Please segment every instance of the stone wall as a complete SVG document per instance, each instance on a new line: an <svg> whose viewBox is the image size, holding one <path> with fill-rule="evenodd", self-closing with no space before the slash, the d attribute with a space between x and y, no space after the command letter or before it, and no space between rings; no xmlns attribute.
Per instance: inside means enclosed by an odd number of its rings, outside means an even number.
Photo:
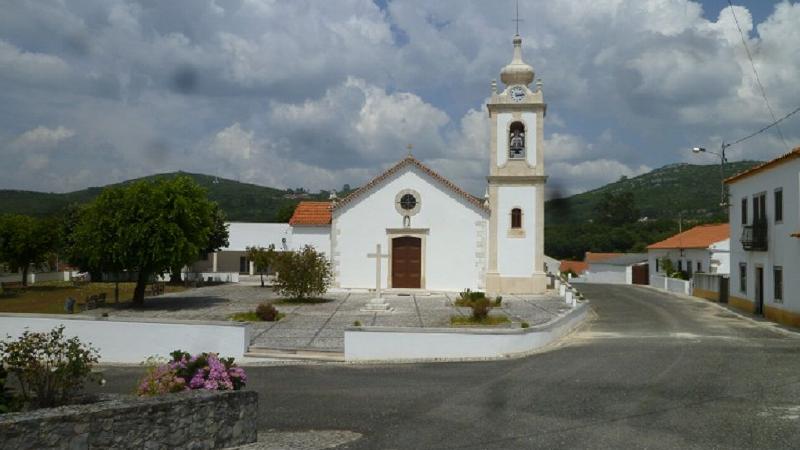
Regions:
<svg viewBox="0 0 800 450"><path fill-rule="evenodd" d="M89 449L100 448L175 449L214 449L251 443L257 440L258 397L255 391L191 391L150 398L140 398L129 396L106 396L100 402L0 415L0 449Z"/></svg>

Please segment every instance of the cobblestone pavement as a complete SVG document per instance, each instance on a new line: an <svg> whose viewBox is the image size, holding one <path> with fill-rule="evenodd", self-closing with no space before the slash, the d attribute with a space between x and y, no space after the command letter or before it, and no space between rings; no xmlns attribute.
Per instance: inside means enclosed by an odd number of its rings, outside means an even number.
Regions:
<svg viewBox="0 0 800 450"><path fill-rule="evenodd" d="M383 296L395 311L374 313L360 311L373 295L368 293L340 291L328 293L325 297L330 302L313 304L284 304L277 301L276 308L287 315L279 322L260 322L251 324L251 345L276 349L296 349L343 351L344 329L357 321L366 326L415 327L449 327L451 315L467 316L472 311L468 308L454 306L453 302L458 295L450 293L401 295L388 293ZM144 309L123 309L105 308L91 313L108 312L110 316L161 318L171 320L228 320L234 313L254 310L260 302L279 300L272 290L255 285L230 284L200 288L146 299ZM516 328L524 321L532 326L547 322L568 308L558 296L550 294L538 296L504 295L501 307L492 309L492 315L506 315L511 322L497 327Z"/></svg>

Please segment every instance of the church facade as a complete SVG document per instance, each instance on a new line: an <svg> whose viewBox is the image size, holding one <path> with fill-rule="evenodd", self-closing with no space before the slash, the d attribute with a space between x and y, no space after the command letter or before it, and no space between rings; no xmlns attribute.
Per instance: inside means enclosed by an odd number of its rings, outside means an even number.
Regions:
<svg viewBox="0 0 800 450"><path fill-rule="evenodd" d="M335 287L366 289L408 289L458 291L468 288L493 294L514 293L524 294L545 292L546 286L546 258L543 253L544 199L543 123L546 109L540 82L534 83L534 70L522 60L522 42L518 34L513 41L513 59L501 72L502 89L493 81L487 111L491 127L486 197L472 196L410 155L347 196L330 202L300 202L289 224L231 224L231 247L195 264L194 270L212 277L219 272L253 274L253 267L244 253L245 247L274 245L278 250L291 251L310 245L327 254L333 267Z"/></svg>
<svg viewBox="0 0 800 450"><path fill-rule="evenodd" d="M293 228L329 226L329 249L319 249L328 252L334 271L334 285L343 288L376 288L376 272L382 289L461 290L467 288L495 293L542 293L546 287L545 263L543 250L544 202L543 122L546 108L540 82L534 84L534 70L522 60L522 39L517 35L514 39L513 61L501 70L502 90L492 81L492 95L487 107L491 130L487 196L483 199L472 196L410 155L346 197L330 204L330 217L320 217L317 222L291 224ZM297 212L301 217L306 207L301 203Z"/></svg>

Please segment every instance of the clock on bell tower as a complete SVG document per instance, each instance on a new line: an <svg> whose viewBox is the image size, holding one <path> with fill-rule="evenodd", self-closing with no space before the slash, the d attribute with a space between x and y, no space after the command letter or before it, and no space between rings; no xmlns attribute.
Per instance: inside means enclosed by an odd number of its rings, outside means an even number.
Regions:
<svg viewBox="0 0 800 450"><path fill-rule="evenodd" d="M501 80L506 88L498 92L496 82L492 82L492 95L487 107L491 126L490 163L488 181L489 203L491 210L489 229L489 258L486 279L486 290L490 293L542 293L546 288L543 246L544 232L544 184L546 180L543 161L543 121L546 110L540 80L531 88L535 75L533 68L522 60L522 39L517 33L513 40L513 57L511 62L501 70Z"/></svg>

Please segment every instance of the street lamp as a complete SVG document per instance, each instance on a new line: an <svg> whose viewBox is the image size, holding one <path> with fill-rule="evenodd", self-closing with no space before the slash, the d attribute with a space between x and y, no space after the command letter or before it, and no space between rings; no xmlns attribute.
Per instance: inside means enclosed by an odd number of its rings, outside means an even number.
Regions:
<svg viewBox="0 0 800 450"><path fill-rule="evenodd" d="M692 150L695 153L707 153L717 155L720 159L720 171L721 197L720 206L724 208L725 207L729 206L726 200L724 180L725 180L725 173L724 168L727 161L725 154L726 149L731 145L722 141L721 148L721 152L719 153L712 151L710 151L703 147L693 147Z"/></svg>

